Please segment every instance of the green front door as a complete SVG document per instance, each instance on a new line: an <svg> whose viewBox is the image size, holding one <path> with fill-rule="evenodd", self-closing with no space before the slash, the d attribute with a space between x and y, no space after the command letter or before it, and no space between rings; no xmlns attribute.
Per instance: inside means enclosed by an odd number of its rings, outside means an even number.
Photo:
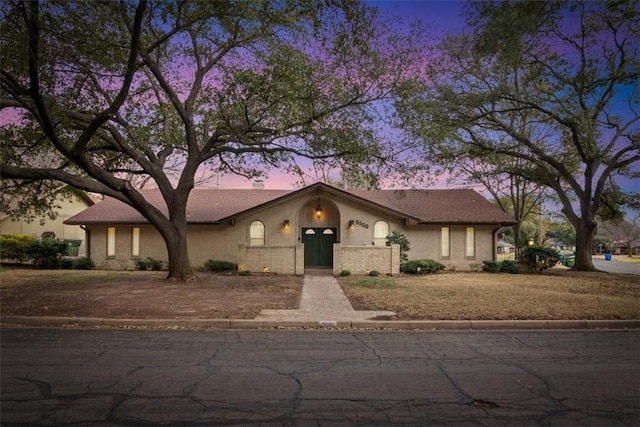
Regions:
<svg viewBox="0 0 640 427"><path fill-rule="evenodd" d="M336 241L336 228L303 228L304 258L304 263L305 267L329 267L333 266L333 245Z"/></svg>

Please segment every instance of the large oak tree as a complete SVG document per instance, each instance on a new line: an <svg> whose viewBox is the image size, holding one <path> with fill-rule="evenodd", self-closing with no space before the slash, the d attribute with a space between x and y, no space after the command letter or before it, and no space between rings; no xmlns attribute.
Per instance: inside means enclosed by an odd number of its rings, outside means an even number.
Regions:
<svg viewBox="0 0 640 427"><path fill-rule="evenodd" d="M468 31L448 37L440 46L438 63L432 62L432 72L426 75L423 85L408 87L403 102L398 104L398 111L404 127L424 142L426 152L434 162L455 157L490 162L507 156L524 161L529 166L513 172L532 182L537 182L552 189L562 206L562 212L576 229L576 270L592 270L591 252L597 216L603 206L618 196L615 178L633 174L640 156L638 80L640 76L640 65L638 58L640 24L637 4L632 1L599 2L593 1L563 1L545 2L525 1L472 2L467 7Z"/></svg>
<svg viewBox="0 0 640 427"><path fill-rule="evenodd" d="M299 156L317 160L339 157L346 164L356 165L387 160L391 147L369 130L377 114L376 102L386 100L419 63L414 56L412 33L397 34L369 7L351 0L277 2L273 1L184 1L42 2L9 0L2 14L0 96L2 144L0 163L4 202L14 194L43 196L47 189L58 189L61 183L115 198L135 208L159 231L166 243L169 259L169 277L185 278L192 274L188 253L186 202L199 174L205 171L257 176L270 167L293 168ZM155 184L167 205L159 208L150 204L136 188L140 179Z"/></svg>

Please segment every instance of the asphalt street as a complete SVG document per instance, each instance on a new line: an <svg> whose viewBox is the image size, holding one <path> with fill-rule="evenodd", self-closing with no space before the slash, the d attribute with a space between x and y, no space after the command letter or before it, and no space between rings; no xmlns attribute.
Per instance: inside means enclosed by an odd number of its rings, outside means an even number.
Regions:
<svg viewBox="0 0 640 427"><path fill-rule="evenodd" d="M209 426L221 425L318 426L386 425L409 426L453 425L583 426L640 426L640 331L456 331L406 332L306 330L208 331L5 328L1 332L1 425L6 426L28 425Z"/></svg>
<svg viewBox="0 0 640 427"><path fill-rule="evenodd" d="M630 263L618 262L614 260L608 261L597 259L593 259L593 263L595 268L599 270L604 271L611 273L628 274L636 274L640 275L640 264L634 264Z"/></svg>

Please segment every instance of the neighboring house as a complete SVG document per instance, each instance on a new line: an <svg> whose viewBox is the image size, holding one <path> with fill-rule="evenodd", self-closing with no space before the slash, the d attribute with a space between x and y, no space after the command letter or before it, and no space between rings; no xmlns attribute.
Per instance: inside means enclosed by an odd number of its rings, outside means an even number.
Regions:
<svg viewBox="0 0 640 427"><path fill-rule="evenodd" d="M85 193L79 190L70 190L72 193L71 197L59 198L52 202L60 207L54 210L58 214L53 220L49 216L32 218L18 217L12 217L8 214L4 212L0 213L0 234L20 234L31 235L37 237L47 236L62 240L72 240L81 241L78 253L79 256L84 256L86 252L85 235L85 231L78 225L66 224L65 220L85 210L96 203Z"/></svg>
<svg viewBox="0 0 640 427"><path fill-rule="evenodd" d="M285 274L304 274L304 267L327 267L338 273L345 269L356 275L375 269L383 274L396 274L399 270L399 246L386 246L386 238L393 230L403 233L410 242L409 259L433 259L458 269L468 269L469 265L484 260L495 260L497 249L497 231L501 226L514 224L514 220L473 190L462 189L440 190L341 190L322 183L317 183L298 190L264 190L194 189L190 196L187 209L189 254L193 267L200 267L208 259L231 261L245 267L250 271L262 271L266 268L271 272ZM90 255L100 268L115 269L133 269L137 260L149 257L167 261L166 247L160 235L136 210L114 199L108 198L65 221L70 225L84 225L90 238ZM159 191L143 191L146 199L166 212Z"/></svg>
<svg viewBox="0 0 640 427"><path fill-rule="evenodd" d="M515 245L509 243L502 240L497 240L497 261L512 260L516 260L516 250Z"/></svg>
<svg viewBox="0 0 640 427"><path fill-rule="evenodd" d="M566 244L561 242L554 239L548 239L544 244L544 246L546 246L550 248L560 252L575 251L575 246L567 245Z"/></svg>
<svg viewBox="0 0 640 427"><path fill-rule="evenodd" d="M515 247L513 244L500 240L498 240L497 245L497 253L500 254L513 254L515 251Z"/></svg>

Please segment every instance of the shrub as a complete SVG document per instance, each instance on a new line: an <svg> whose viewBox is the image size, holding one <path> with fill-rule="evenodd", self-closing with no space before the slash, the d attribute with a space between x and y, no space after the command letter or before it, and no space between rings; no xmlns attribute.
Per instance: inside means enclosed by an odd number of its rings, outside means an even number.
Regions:
<svg viewBox="0 0 640 427"><path fill-rule="evenodd" d="M29 260L26 251L26 245L37 240L35 237L29 235L19 234L2 234L0 237L0 259L2 259L17 262L23 262Z"/></svg>
<svg viewBox="0 0 640 427"><path fill-rule="evenodd" d="M59 240L49 239L43 239L41 240L35 240L30 242L25 245L25 252L28 258L33 261L34 265L40 268L57 268L61 259L67 252L67 244Z"/></svg>
<svg viewBox="0 0 640 427"><path fill-rule="evenodd" d="M73 268L74 267L74 263L72 259L67 258L63 258L59 260L57 267L63 269L68 270Z"/></svg>
<svg viewBox="0 0 640 427"><path fill-rule="evenodd" d="M535 246L531 247L528 247L523 250L521 258L526 264L529 269L541 272L556 265L559 261L560 255L556 250L540 246Z"/></svg>
<svg viewBox="0 0 640 427"><path fill-rule="evenodd" d="M238 267L237 264L232 263L227 261L215 260L207 260L205 263L205 268L213 272L236 271Z"/></svg>
<svg viewBox="0 0 640 427"><path fill-rule="evenodd" d="M400 265L400 271L404 273L411 274L424 274L435 273L441 271L445 269L444 265L436 261L429 259L425 259L421 260L412 260Z"/></svg>
<svg viewBox="0 0 640 427"><path fill-rule="evenodd" d="M369 276L371 276L375 277L380 275L380 272L376 270L373 270L369 271Z"/></svg>
<svg viewBox="0 0 640 427"><path fill-rule="evenodd" d="M146 261L141 259L138 260L137 259L135 264L137 270L143 270L143 271L148 269L148 265Z"/></svg>
<svg viewBox="0 0 640 427"><path fill-rule="evenodd" d="M400 262L403 263L408 261L408 255L407 253L410 249L410 243L404 234L397 231L393 231L386 239L387 241L387 245L395 244L399 245L400 249Z"/></svg>
<svg viewBox="0 0 640 427"><path fill-rule="evenodd" d="M75 259L74 267L75 269L84 270L89 270L95 268L95 264L93 260L91 258L87 257L83 257L76 260Z"/></svg>
<svg viewBox="0 0 640 427"><path fill-rule="evenodd" d="M139 270L151 270L158 271L162 269L163 263L162 261L158 260L155 259L151 257L148 257L144 260L137 260L136 263L136 268Z"/></svg>
<svg viewBox="0 0 640 427"><path fill-rule="evenodd" d="M505 260L500 263L499 267L499 271L505 273L514 274L518 274L519 270L518 266L514 261L510 260Z"/></svg>
<svg viewBox="0 0 640 427"><path fill-rule="evenodd" d="M348 276L351 274L350 270L347 270L345 269L343 270L338 274L343 277Z"/></svg>
<svg viewBox="0 0 640 427"><path fill-rule="evenodd" d="M163 262L159 260L153 259L155 258L148 257L147 260L148 265L153 271L157 271L161 270L163 266Z"/></svg>
<svg viewBox="0 0 640 427"><path fill-rule="evenodd" d="M506 273L515 274L519 273L519 269L517 264L511 260L505 260L501 262L490 261L486 260L487 261L483 261L482 271L493 273Z"/></svg>
<svg viewBox="0 0 640 427"><path fill-rule="evenodd" d="M500 267L498 263L494 261L490 261L487 260L483 261L483 265L482 270L486 272L494 273L498 273L500 271Z"/></svg>

